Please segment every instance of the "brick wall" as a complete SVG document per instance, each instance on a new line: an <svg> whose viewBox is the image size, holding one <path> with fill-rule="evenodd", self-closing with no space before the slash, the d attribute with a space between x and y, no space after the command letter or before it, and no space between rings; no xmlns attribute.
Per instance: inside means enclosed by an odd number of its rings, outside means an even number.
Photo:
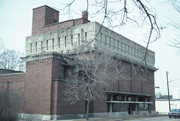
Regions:
<svg viewBox="0 0 180 121"><path fill-rule="evenodd" d="M0 76L0 89L6 89L7 85L7 81L10 81L10 89L17 90L23 94L24 94L24 113L35 114L74 114L85 113L85 101L83 100L78 102L74 104L70 104L65 97L64 90L65 92L67 82L60 80L61 73L62 60L54 58L50 59L45 59L41 60L27 61L26 66L26 74L13 74L4 76ZM108 91L132 92L135 93L146 93L152 95L149 101L154 102L154 71L144 69L141 73L138 71L139 67L123 61L120 68L123 68L122 73L122 77L119 78L119 80L114 80L112 76L112 80L109 80L109 87L105 90ZM107 112L106 94L102 94L101 98L97 98L91 106L92 110L97 113L100 112ZM154 105L155 104L151 105L151 109L154 110ZM25 79L25 84L23 83Z"/></svg>
<svg viewBox="0 0 180 121"><path fill-rule="evenodd" d="M15 96L10 98L16 99L18 99L13 101L16 101L18 100L18 102L17 102L19 106L17 107L19 112L21 112L22 114L23 110L23 103L24 99L23 101L24 93L24 88L25 74L23 73L15 73L11 74L1 74L0 77L0 93L3 93L7 91L8 90L10 92L11 96ZM1 101L1 96L0 99Z"/></svg>
<svg viewBox="0 0 180 121"><path fill-rule="evenodd" d="M113 78L112 76L112 80L109 80L108 89L107 87L106 91L113 91L138 93L144 93L152 95L152 96L149 101L154 102L154 96L153 98L154 92L154 71L149 70L144 68L140 68L143 70L139 72L139 69L140 67L136 65L133 65L130 63L123 61L121 67L119 68L123 68L122 72L122 76L124 77L120 77L119 80L113 80ZM57 114L69 114L74 113L72 114L80 113L84 113L85 111L85 102L83 101L81 101L75 104L71 105L69 101L68 103L65 97L64 92L67 82L61 81L56 81L54 82L53 82L56 88L54 94L56 95L55 97L56 103L55 107L56 107ZM103 112L107 112L108 110L107 111L106 95L104 94L102 94L102 96L96 99L93 104L92 106L93 112L98 113ZM53 64L58 64L53 66L55 68L52 70L56 70L56 72L59 72L59 70L54 69L59 66L57 60L56 63ZM154 105L154 104L150 106L151 110L155 110ZM58 76L60 76L59 73Z"/></svg>
<svg viewBox="0 0 180 121"><path fill-rule="evenodd" d="M0 75L0 90L6 90L8 85L8 81L9 83L9 89L13 91L17 91L18 93L23 94L24 90L24 85L25 75L24 73L20 73L18 74L4 74Z"/></svg>
<svg viewBox="0 0 180 121"><path fill-rule="evenodd" d="M67 82L60 80L61 73L62 61L57 59L53 59L52 68L52 81L53 79L52 86L52 90L50 91L52 91L51 95L52 93L51 106L52 106L51 109L52 114L75 114L84 113L85 111L85 102L83 101L78 102L74 104L70 104L72 103L68 101L64 93L65 90L67 86L66 87Z"/></svg>
<svg viewBox="0 0 180 121"><path fill-rule="evenodd" d="M30 61L26 62L26 66L25 85L25 102L24 113L37 114L50 114L51 98L51 92L52 74L51 76L52 68L52 59L46 59L44 60Z"/></svg>
<svg viewBox="0 0 180 121"><path fill-rule="evenodd" d="M57 114L80 114L85 113L85 101L83 100L78 102L74 104L70 104L72 103L68 101L67 100L64 93L66 86L66 82L57 82L57 88L58 86L57 95L57 104L58 102L57 107Z"/></svg>

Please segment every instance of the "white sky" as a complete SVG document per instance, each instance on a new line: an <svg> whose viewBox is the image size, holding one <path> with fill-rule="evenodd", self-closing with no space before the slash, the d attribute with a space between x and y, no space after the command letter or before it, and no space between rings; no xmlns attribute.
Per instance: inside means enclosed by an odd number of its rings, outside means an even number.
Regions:
<svg viewBox="0 0 180 121"><path fill-rule="evenodd" d="M43 5L47 5L52 7L60 11L60 21L65 20L69 18L73 18L81 17L81 11L85 9L85 6L82 0L78 5L72 6L71 16L66 15L65 11L61 11L62 7L61 0L0 0L0 38L3 42L4 46L9 49L15 49L16 51L25 52L25 37L26 37L31 35L32 19L32 9ZM156 66L159 70L155 74L155 84L161 88L155 90L164 94L167 94L166 79L166 74L165 76L166 69L169 73L169 80L174 80L172 79L180 78L180 52L173 48L168 46L174 38L175 39L179 40L180 31L171 27L169 22L175 21L180 23L180 13L175 12L171 5L164 1L168 0L158 0L151 3L156 8L157 20L162 25L166 26L166 29L162 31L160 39L155 42L151 44L149 48L154 51L155 51L156 55ZM126 37L144 46L145 46L144 40L146 39L143 30L137 28L131 25L132 26L128 25L116 30L117 32ZM180 88L180 79L170 83L170 93L175 88ZM97 18L93 18L89 17L90 20L99 22L102 21Z"/></svg>

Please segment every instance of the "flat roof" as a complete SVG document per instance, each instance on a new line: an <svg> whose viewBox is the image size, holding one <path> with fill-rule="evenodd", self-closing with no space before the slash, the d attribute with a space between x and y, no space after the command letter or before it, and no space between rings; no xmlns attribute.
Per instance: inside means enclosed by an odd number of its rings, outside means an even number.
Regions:
<svg viewBox="0 0 180 121"><path fill-rule="evenodd" d="M20 73L24 73L21 71L12 70L8 69L4 69L0 68L0 75L9 74Z"/></svg>
<svg viewBox="0 0 180 121"><path fill-rule="evenodd" d="M168 101L168 99L164 99L156 98L155 101ZM180 101L180 99L170 99L170 101Z"/></svg>

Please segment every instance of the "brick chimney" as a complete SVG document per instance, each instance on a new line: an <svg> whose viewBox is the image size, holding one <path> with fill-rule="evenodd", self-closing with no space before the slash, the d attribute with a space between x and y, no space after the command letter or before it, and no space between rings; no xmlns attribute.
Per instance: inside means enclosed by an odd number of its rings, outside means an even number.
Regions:
<svg viewBox="0 0 180 121"><path fill-rule="evenodd" d="M82 14L82 18L88 20L88 11L83 11Z"/></svg>
<svg viewBox="0 0 180 121"><path fill-rule="evenodd" d="M32 28L32 35L35 34L37 34L39 30L40 31L45 25L56 23L59 22L59 11L56 10L46 5L36 8L33 9L33 13Z"/></svg>

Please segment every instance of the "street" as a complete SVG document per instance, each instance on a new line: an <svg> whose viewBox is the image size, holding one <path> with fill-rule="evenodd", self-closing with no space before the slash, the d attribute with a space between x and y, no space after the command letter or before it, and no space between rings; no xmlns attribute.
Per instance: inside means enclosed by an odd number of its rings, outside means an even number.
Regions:
<svg viewBox="0 0 180 121"><path fill-rule="evenodd" d="M138 117L126 118L128 117L124 118L120 117L122 118L108 118L110 119L104 118L90 118L89 121L180 121L180 118L170 118L167 116L160 116L156 117ZM74 119L72 120L60 120L63 121L87 121L84 119Z"/></svg>
<svg viewBox="0 0 180 121"><path fill-rule="evenodd" d="M129 120L128 118L127 121L180 121L180 118L168 118L168 116L164 116L162 117L155 117L149 118L151 117L147 118L143 118L135 119L131 119ZM125 121L126 121L126 119L124 120ZM118 121L117 119L116 121ZM121 121L120 119L119 121Z"/></svg>

